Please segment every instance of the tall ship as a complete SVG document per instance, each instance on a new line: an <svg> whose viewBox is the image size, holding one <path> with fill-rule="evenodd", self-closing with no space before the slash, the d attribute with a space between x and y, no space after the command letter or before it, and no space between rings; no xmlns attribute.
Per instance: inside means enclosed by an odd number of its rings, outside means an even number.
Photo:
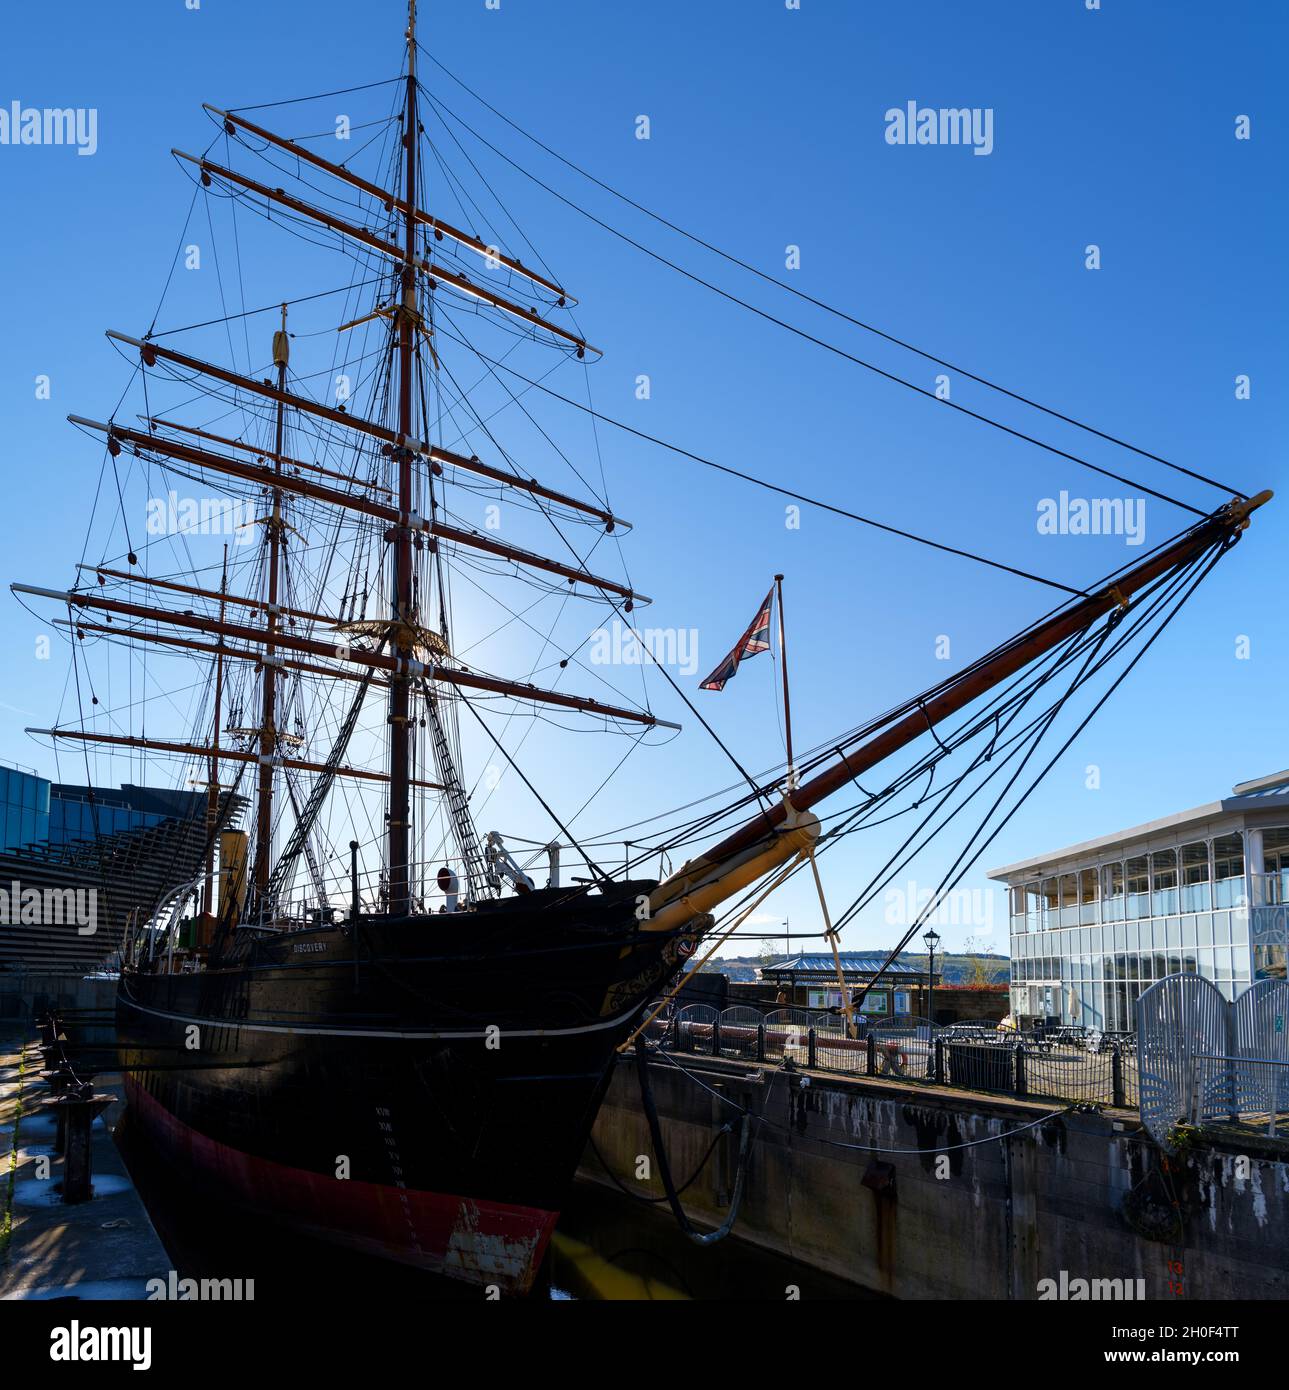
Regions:
<svg viewBox="0 0 1289 1390"><path fill-rule="evenodd" d="M507 673L488 670L475 654L497 622L520 632L532 602L587 605L631 635L647 597L611 570L631 530L603 492L552 486L498 443L491 421L500 382L514 411L555 366L580 374L599 354L577 325L572 294L543 260L448 221L429 201L464 187L422 124L436 97L423 82L412 0L402 73L386 85L388 116L353 134L352 157L324 158L311 136L285 137L260 108L207 107L214 135L204 154L177 153L200 211L176 256L193 256L209 206L237 229L219 261L221 299L247 267L252 227L272 241L285 278L290 243L344 257L347 280L271 303L235 302L189 327L110 332L142 409L71 420L103 446L104 496L143 482L168 500L157 533L123 524L94 541L70 588L14 585L24 602L51 604L79 673L124 651L174 663L165 706L130 725L106 716L87 676L75 716L33 734L44 741L170 762L212 807L199 865L127 939L116 1008L131 1107L154 1144L233 1200L330 1241L515 1294L532 1287L617 1056L682 973L792 875L815 875L820 854L904 797L922 813L952 804L924 786L943 758L960 754L991 798L1043 774L1034 750L1068 700L1132 661L1245 529L1265 495L1230 494L1131 566L1061 594L1059 605L954 675L824 744L788 758L639 833L640 849L607 868L601 840L574 832L580 811L525 770L522 732L547 719L582 722L610 789L624 749L680 729L627 697L604 699L578 685L589 669L559 648ZM467 746L527 792L542 813L525 838L479 830L486 769L465 766ZM195 486L235 507L239 534L213 540L182 494ZM550 542L549 554L475 518L495 505ZM246 798L248 825L240 842L221 827L227 798ZM769 607L730 659L766 649ZM523 352L542 359L521 378L505 376ZM639 782L619 804L643 817Z"/></svg>

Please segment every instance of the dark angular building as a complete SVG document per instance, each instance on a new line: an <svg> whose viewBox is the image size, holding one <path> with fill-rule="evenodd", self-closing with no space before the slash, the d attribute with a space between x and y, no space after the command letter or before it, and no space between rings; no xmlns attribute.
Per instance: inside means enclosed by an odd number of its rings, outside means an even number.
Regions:
<svg viewBox="0 0 1289 1390"><path fill-rule="evenodd" d="M205 792L156 789L127 784L116 790L53 783L30 771L0 765L0 975L19 971L80 974L114 964L129 920L145 921L168 892L200 873L209 837ZM243 798L226 801L221 830L241 816Z"/></svg>

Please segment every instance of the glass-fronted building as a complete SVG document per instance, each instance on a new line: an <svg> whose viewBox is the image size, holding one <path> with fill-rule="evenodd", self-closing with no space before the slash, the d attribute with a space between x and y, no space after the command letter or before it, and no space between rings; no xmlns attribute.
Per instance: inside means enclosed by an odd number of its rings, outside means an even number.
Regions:
<svg viewBox="0 0 1289 1390"><path fill-rule="evenodd" d="M46 843L49 838L51 783L32 772L0 765L0 850L14 849L30 844Z"/></svg>
<svg viewBox="0 0 1289 1390"><path fill-rule="evenodd" d="M990 871L989 877L1009 887L1012 1016L1128 1032L1135 1027L1135 1002L1143 990L1170 973L1197 973L1211 980L1231 1000L1258 978L1285 978L1289 938L1289 771L1237 785L1230 798Z"/></svg>
<svg viewBox="0 0 1289 1390"><path fill-rule="evenodd" d="M30 770L0 764L0 852L35 846L69 844L156 826L172 816L190 816L202 794L185 791L177 792L125 784L119 790L95 789L83 785L54 783Z"/></svg>

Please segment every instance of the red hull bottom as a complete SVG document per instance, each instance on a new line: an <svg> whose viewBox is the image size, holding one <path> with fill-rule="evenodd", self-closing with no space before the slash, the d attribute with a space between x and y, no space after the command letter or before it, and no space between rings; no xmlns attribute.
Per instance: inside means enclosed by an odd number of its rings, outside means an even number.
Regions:
<svg viewBox="0 0 1289 1390"><path fill-rule="evenodd" d="M336 1179L252 1156L198 1133L172 1114L128 1075L124 1085L132 1111L175 1159L209 1181L234 1202L265 1213L308 1234L372 1254L484 1287L494 1285L503 1292L523 1294L531 1287L559 1214L534 1208L353 1180Z"/></svg>

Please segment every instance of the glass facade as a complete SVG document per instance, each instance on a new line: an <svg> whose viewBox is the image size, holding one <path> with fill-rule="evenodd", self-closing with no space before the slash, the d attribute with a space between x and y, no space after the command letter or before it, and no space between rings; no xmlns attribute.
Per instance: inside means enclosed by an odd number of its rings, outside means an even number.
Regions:
<svg viewBox="0 0 1289 1390"><path fill-rule="evenodd" d="M137 810L122 793L99 792L92 804L82 789L52 784L49 780L15 768L0 765L0 850L13 850L32 845L64 843L112 835L161 823L166 817L158 812Z"/></svg>
<svg viewBox="0 0 1289 1390"><path fill-rule="evenodd" d="M1135 1027L1135 1004L1142 991L1171 973L1196 973L1215 982L1228 999L1233 999L1259 977L1284 977L1289 925L1289 827L1262 830L1262 875L1247 879L1244 835L1232 833L1103 861L1069 872L1010 886L1012 1013L1049 1018L1093 1028L1130 1031Z"/></svg>
<svg viewBox="0 0 1289 1390"><path fill-rule="evenodd" d="M49 832L51 783L47 780L17 769L0 766L0 834L4 835L0 848L7 850L47 841Z"/></svg>
<svg viewBox="0 0 1289 1390"><path fill-rule="evenodd" d="M100 799L92 803L85 799L55 795L50 803L48 822L48 838L55 843L92 839L99 835L111 835L160 823L164 817Z"/></svg>

